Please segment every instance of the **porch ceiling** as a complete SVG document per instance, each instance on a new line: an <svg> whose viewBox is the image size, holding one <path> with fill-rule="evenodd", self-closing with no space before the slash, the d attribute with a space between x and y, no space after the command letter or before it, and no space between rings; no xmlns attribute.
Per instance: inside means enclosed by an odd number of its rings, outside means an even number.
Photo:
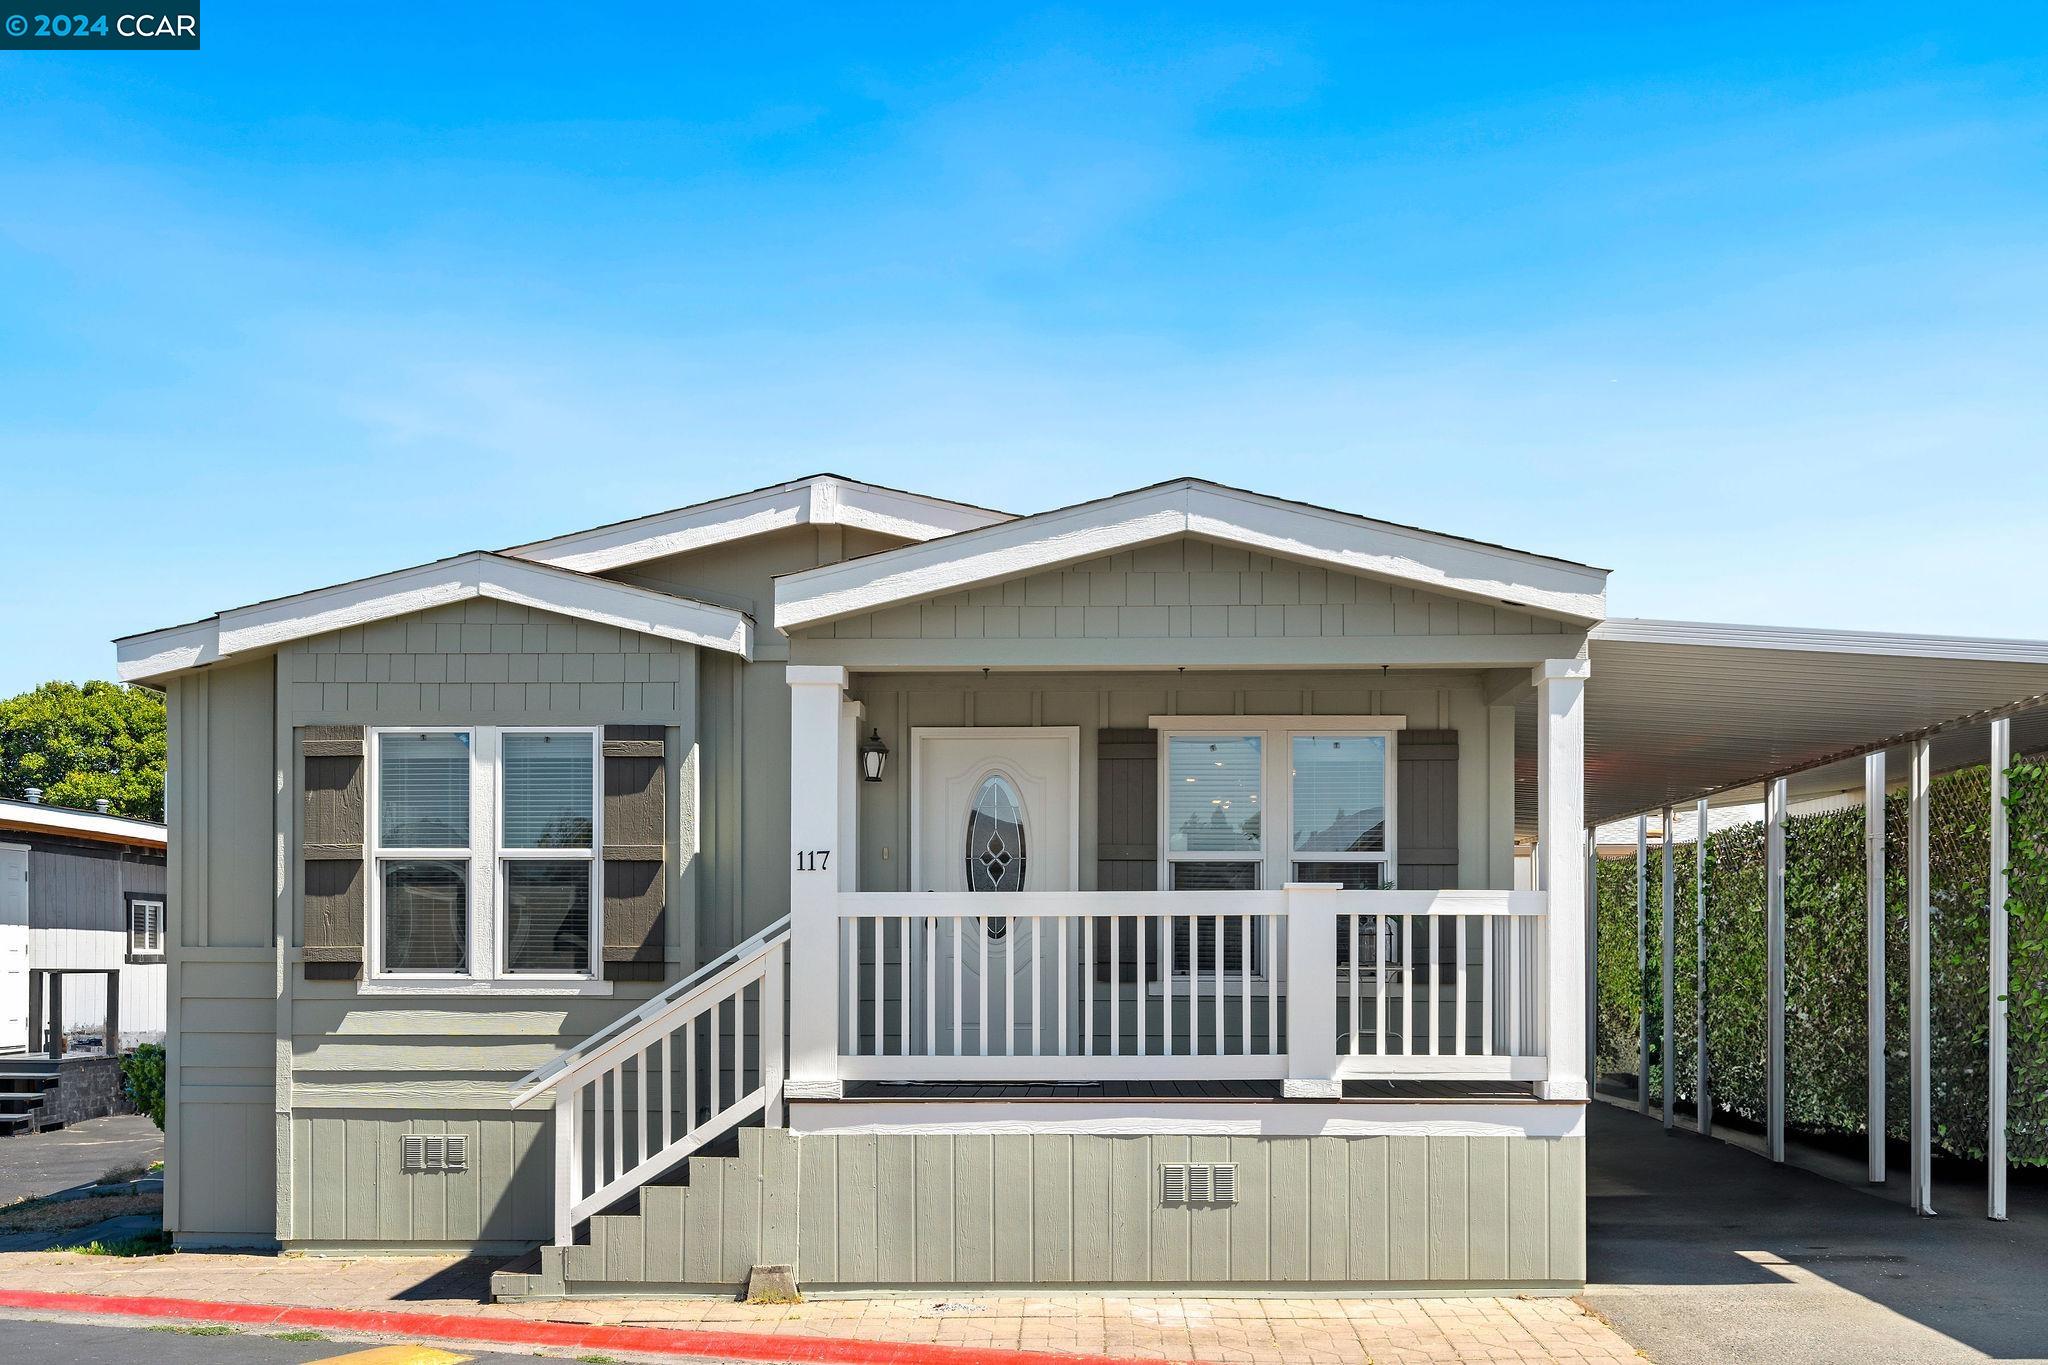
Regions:
<svg viewBox="0 0 2048 1365"><path fill-rule="evenodd" d="M1955 767L1984 761L1983 712L2048 700L2048 642L1899 635L1616 619L1595 628L1590 643L1593 665L1587 700L1587 820L1598 823L1716 793L1742 791L1776 775L1801 773L1793 785L1812 793L1860 785L1860 766L1842 759L1941 728L1935 743L1937 766ZM1534 708L1525 705L1518 743L1518 826L1533 831ZM2048 709L2036 709L2015 720L2014 752L2048 746Z"/></svg>

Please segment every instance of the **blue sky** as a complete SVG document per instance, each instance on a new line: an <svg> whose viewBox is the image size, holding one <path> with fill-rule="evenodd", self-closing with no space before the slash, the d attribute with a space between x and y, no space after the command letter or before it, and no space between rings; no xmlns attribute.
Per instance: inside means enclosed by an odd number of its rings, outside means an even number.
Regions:
<svg viewBox="0 0 2048 1365"><path fill-rule="evenodd" d="M823 469L1026 512L1185 472L1613 567L1613 614L2048 637L2048 17L2036 6L1201 6L1028 9L678 6L575 19L572 8L316 7L209 4L202 54L0 54L0 690L111 673L110 637L465 549L510 544Z"/></svg>

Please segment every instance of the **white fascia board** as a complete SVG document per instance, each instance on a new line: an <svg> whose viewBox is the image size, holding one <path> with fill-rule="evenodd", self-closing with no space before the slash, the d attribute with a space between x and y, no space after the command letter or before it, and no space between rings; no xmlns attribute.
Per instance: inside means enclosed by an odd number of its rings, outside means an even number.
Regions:
<svg viewBox="0 0 2048 1365"><path fill-rule="evenodd" d="M122 638L116 641L117 678L124 683L142 683L179 673L217 661L220 657L218 618L203 620Z"/></svg>
<svg viewBox="0 0 2048 1365"><path fill-rule="evenodd" d="M1188 533L1264 553L1495 604L1503 604L1585 625L1605 617L1605 570L1220 487L1195 484L1188 489Z"/></svg>
<svg viewBox="0 0 2048 1365"><path fill-rule="evenodd" d="M1007 520L1006 514L829 476L820 476L513 548L507 555L586 573L599 573L805 525L846 525L920 542Z"/></svg>
<svg viewBox="0 0 2048 1365"><path fill-rule="evenodd" d="M738 611L494 554L477 552L356 582L230 610L207 622L117 641L120 675L124 681L147 681L202 664L273 649L293 641L477 598L498 600L752 658L753 623Z"/></svg>
<svg viewBox="0 0 2048 1365"><path fill-rule="evenodd" d="M1472 1137L1563 1138L1585 1135L1586 1103L1453 1101L1219 1102L1191 1101L837 1101L823 1102L792 1101L788 1118L792 1132L822 1136L990 1134L1050 1134L1136 1136L1159 1134L1268 1137L1468 1136Z"/></svg>
<svg viewBox="0 0 2048 1365"><path fill-rule="evenodd" d="M1194 535L1256 551L1586 624L1605 616L1605 571L1198 483L1178 482L778 578L775 626L786 631L1089 559L1182 535Z"/></svg>
<svg viewBox="0 0 2048 1365"><path fill-rule="evenodd" d="M2048 641L1944 636L1627 618L1604 621L1589 632L1593 642L1637 643L1769 651L1831 653L1945 660L2048 665Z"/></svg>
<svg viewBox="0 0 2048 1365"><path fill-rule="evenodd" d="M162 824L35 802L0 800L0 825L15 828L29 826L56 833L73 833L161 848L166 844L167 828Z"/></svg>

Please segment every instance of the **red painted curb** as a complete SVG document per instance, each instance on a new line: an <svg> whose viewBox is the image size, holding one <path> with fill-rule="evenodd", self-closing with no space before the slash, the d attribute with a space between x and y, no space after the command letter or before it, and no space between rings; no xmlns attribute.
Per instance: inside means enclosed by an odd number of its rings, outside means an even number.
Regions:
<svg viewBox="0 0 2048 1365"><path fill-rule="evenodd" d="M783 1336L735 1331L587 1325L391 1310L347 1310L150 1297L112 1296L0 1288L0 1308L263 1326L328 1329L355 1333L489 1344L609 1349L632 1352L809 1365L1139 1365L1130 1358L836 1338Z"/></svg>

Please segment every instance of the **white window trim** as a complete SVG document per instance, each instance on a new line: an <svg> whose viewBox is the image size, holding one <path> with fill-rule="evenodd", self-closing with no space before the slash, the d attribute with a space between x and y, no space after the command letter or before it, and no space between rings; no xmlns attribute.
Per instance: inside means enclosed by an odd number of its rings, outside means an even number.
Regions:
<svg viewBox="0 0 2048 1365"><path fill-rule="evenodd" d="M1281 857L1280 884L1304 879L1295 875L1295 864L1302 862L1378 864L1382 866L1381 889L1396 888L1398 811L1398 727L1386 729L1369 728L1356 724L1357 718L1337 717L1333 725L1304 725L1298 716L1280 732L1279 774L1284 785L1283 809L1287 819L1279 827L1286 831ZM1385 745L1384 778L1384 849L1377 853L1350 853L1303 852L1292 849L1292 741L1300 736L1382 739Z"/></svg>
<svg viewBox="0 0 2048 1365"><path fill-rule="evenodd" d="M135 897L128 901L128 950L130 956L163 956L166 952L164 933L165 901L160 898ZM137 940L135 920L137 910L148 906L154 913L146 917L146 928L141 941Z"/></svg>
<svg viewBox="0 0 2048 1365"><path fill-rule="evenodd" d="M496 726L392 725L366 730L365 860L366 864L365 930L368 970L361 994L568 994L611 995L613 984L602 979L603 730L601 726ZM507 733L579 734L591 737L593 763L593 833L589 851L502 849L503 774L502 737ZM459 734L469 736L469 839L466 849L387 848L381 844L381 739L384 735ZM511 972L505 967L504 864L522 858L589 860L591 871L589 969L582 973ZM381 862L394 860L461 861L468 866L467 972L392 970L383 965Z"/></svg>
<svg viewBox="0 0 2048 1365"><path fill-rule="evenodd" d="M1295 861L1336 862L1385 862L1390 880L1398 863L1398 734L1408 726L1404 716L1353 715L1309 716L1298 715L1263 715L1153 716L1148 722L1158 735L1158 842L1161 890L1170 890L1171 861L1257 861L1261 867L1261 888L1275 890L1294 880L1291 867ZM1386 744L1386 848L1382 854L1296 855L1292 849L1292 786L1289 768L1292 738L1299 735L1382 738ZM1213 735L1259 735L1262 744L1261 801L1265 811L1259 855L1170 854L1167 828L1170 781L1170 740L1176 736ZM1277 842L1267 831L1285 831Z"/></svg>

